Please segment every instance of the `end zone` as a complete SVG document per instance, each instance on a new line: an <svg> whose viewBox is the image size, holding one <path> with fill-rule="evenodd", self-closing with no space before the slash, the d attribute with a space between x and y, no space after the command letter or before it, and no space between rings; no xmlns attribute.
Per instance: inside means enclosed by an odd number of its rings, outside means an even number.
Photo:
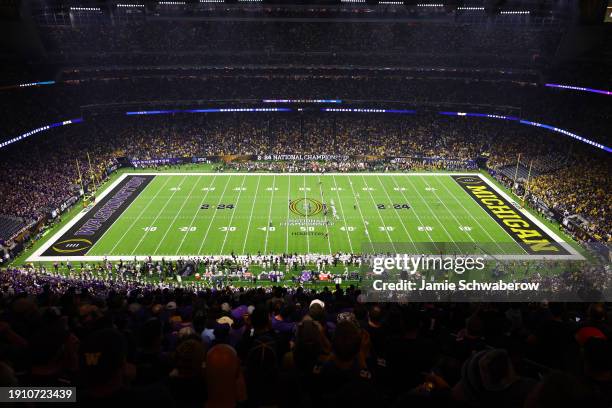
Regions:
<svg viewBox="0 0 612 408"><path fill-rule="evenodd" d="M65 259L81 259L95 244L153 179L155 176L149 175L125 174L120 177L99 196L96 203L85 208L32 255L26 262Z"/></svg>

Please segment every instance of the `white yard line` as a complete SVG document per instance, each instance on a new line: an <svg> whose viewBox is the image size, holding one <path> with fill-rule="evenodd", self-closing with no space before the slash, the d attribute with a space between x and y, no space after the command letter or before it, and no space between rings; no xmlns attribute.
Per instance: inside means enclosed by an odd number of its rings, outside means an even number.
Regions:
<svg viewBox="0 0 612 408"><path fill-rule="evenodd" d="M332 254L331 243L330 241L329 230L327 223L328 219L327 220L327 215L324 214L325 227L326 231L327 238L330 256ZM322 187L321 183L320 178L320 176L318 180L319 186L321 199L321 203L324 204L324 200ZM327 209L327 205L325 203L325 205Z"/></svg>
<svg viewBox="0 0 612 408"><path fill-rule="evenodd" d="M409 240L412 244L415 249L415 254L419 252L413 239L411 235L403 221L401 216L400 211L394 208L395 213L408 237ZM381 187L385 193L390 204L393 204L390 196L382 182L379 176L377 179ZM402 191L398 189L398 191L400 191L401 192Z"/></svg>
<svg viewBox="0 0 612 408"><path fill-rule="evenodd" d="M153 252L153 253L157 253L163 242L174 225L179 216L186 204L190 199L197 185L200 180L196 180L189 192L187 196L184 200L180 208L176 213L171 222L169 226ZM186 235L190 232L186 230L185 235Z"/></svg>
<svg viewBox="0 0 612 408"><path fill-rule="evenodd" d="M287 199L288 197L287 210L286 231L286 251L285 251L288 255L289 251L289 232L290 210L290 205L289 205L291 201L291 176L289 173L288 178L288 190Z"/></svg>
<svg viewBox="0 0 612 408"><path fill-rule="evenodd" d="M398 184L396 178L391 178L394 183L394 184L398 190L401 194L405 201L410 205L410 200L407 198L402 189L403 187ZM417 219L417 220L421 226L425 226L420 217L418 214L418 211L415 210L414 213ZM424 231L428 237L430 242L434 243L437 240L434 240L430 233L430 232L425 229ZM415 243L415 247L416 249L416 245Z"/></svg>
<svg viewBox="0 0 612 408"><path fill-rule="evenodd" d="M393 251L397 253L397 249L395 245L395 243L386 227L387 227L381 214L376 207L377 207L377 205L369 188L366 181L365 176L362 175L362 179L365 185L367 191L373 204L376 211L375 211L378 215L382 224L382 227L385 231L389 240L389 241L393 247Z"/></svg>
<svg viewBox="0 0 612 408"><path fill-rule="evenodd" d="M265 244L264 249L264 254L267 254L267 250L269 234L269 228L271 220L271 213L274 195L275 188L276 186L275 182L276 180L276 176L273 176L272 194L271 194L269 210L267 223L266 226Z"/></svg>
<svg viewBox="0 0 612 408"><path fill-rule="evenodd" d="M145 206L131 224L125 231L109 252L112 254L119 244L132 229L136 223L140 220L144 213L155 200L160 193L166 186L172 177L166 177L166 181L161 187L155 194L151 200L149 200ZM102 241L102 239L107 232L112 228L112 224L100 238L96 243L96 244ZM130 206L136 201L137 197L130 204ZM129 205L128 208L123 212L125 213L129 209ZM96 245L95 245L90 249L93 250ZM151 184L154 179L150 182ZM144 193L145 189L141 194Z"/></svg>
<svg viewBox="0 0 612 408"><path fill-rule="evenodd" d="M153 227L154 226L157 220L171 201L174 196L178 190L174 190L162 208L157 214L155 218L152 223ZM134 255L134 254L142 243L147 235L147 231L145 231L142 235L136 246L130 255ZM178 187L181 187L184 182L187 178L188 177L183 177Z"/></svg>
<svg viewBox="0 0 612 408"><path fill-rule="evenodd" d="M201 210L202 205L204 204L210 192L210 188L214 183L216 179L217 175L215 175L210 183L210 184L202 200L196 209L196 211L193 216L188 227L188 230L190 230L194 223L197 217ZM188 234L186 233L185 233L174 255L178 255L186 239Z"/></svg>
<svg viewBox="0 0 612 408"><path fill-rule="evenodd" d="M338 186L336 181L335 176L333 176L333 180L337 195L339 203L343 218L344 226L347 236L351 253L354 253L352 244L350 234L348 230L348 226L346 220L346 216L343 208L341 199L338 190Z"/></svg>
<svg viewBox="0 0 612 408"><path fill-rule="evenodd" d="M364 229L369 242L370 242L371 245L373 243L368 229L368 224L363 216L363 214L361 210L361 206L357 204L355 204L360 214L361 219L364 226ZM350 179L349 178L349 183L354 199L357 200L354 188ZM373 250L373 248L370 249Z"/></svg>
<svg viewBox="0 0 612 408"><path fill-rule="evenodd" d="M247 229L243 243L242 254L243 252L244 255L247 242L251 224L252 222L254 209L256 205L257 201L257 196L260 183L261 179L261 175L257 181L256 189L254 198L253 199L253 203L250 214L249 219L247 226Z"/></svg>
<svg viewBox="0 0 612 408"><path fill-rule="evenodd" d="M240 197L244 188L244 183L247 177L243 177L239 192L234 204L229 222L229 224L226 231L220 252L222 254L231 228L235 213L240 201Z"/></svg>
<svg viewBox="0 0 612 408"><path fill-rule="evenodd" d="M225 192L229 183L231 179L231 175L227 177L227 181L224 187L224 189L219 198L219 202L214 207L214 211L204 237L202 241L198 250L198 253L201 253L202 249L207 238L211 227L214 221L214 219L217 213L217 206L222 203Z"/></svg>
<svg viewBox="0 0 612 408"><path fill-rule="evenodd" d="M444 230L450 241L457 249L461 254L461 251L457 244L454 241L452 237L446 228L445 229L444 223L441 222L436 214L429 205L429 203L425 200L421 194L411 181L408 179L415 192L418 194L421 199L425 204L438 223L442 228Z"/></svg>

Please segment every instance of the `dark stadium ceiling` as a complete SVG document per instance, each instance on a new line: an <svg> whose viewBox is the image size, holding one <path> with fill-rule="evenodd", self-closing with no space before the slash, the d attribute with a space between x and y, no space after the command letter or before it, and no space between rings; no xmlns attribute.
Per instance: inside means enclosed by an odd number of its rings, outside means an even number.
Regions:
<svg viewBox="0 0 612 408"><path fill-rule="evenodd" d="M459 11L469 13L477 13L496 14L502 12L506 14L533 14L537 15L561 10L573 5L572 1L560 0L169 0L147 1L130 0L124 1L118 0L96 1L30 0L29 5L32 9L43 8L68 8L86 12L106 9L121 8L127 9L140 7L150 10L158 8L172 9L191 8L195 6L202 8L219 8L230 7L234 9L254 10L261 7L286 8L288 12L298 10L303 6L310 7L309 11L314 12L333 11L340 7L373 12L382 8L388 11L401 11L410 10L416 13L434 13Z"/></svg>

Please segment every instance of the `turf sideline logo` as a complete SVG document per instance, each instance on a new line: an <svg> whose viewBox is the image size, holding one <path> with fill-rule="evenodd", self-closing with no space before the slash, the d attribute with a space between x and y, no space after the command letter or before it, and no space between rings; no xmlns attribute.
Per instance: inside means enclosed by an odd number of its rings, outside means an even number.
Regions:
<svg viewBox="0 0 612 408"><path fill-rule="evenodd" d="M83 251L91 247L93 244L91 241L83 238L75 238L73 239L69 239L58 242L53 245L52 249L58 253L72 253L76 252Z"/></svg>
<svg viewBox="0 0 612 408"><path fill-rule="evenodd" d="M477 177L469 176L457 176L455 177L454 177L456 181L462 184L474 185L475 184L483 184L484 182L483 180Z"/></svg>

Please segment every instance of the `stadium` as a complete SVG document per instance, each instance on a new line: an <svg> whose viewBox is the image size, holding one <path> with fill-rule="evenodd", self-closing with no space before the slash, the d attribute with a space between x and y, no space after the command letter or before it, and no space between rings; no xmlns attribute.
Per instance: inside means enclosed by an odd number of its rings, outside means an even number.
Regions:
<svg viewBox="0 0 612 408"><path fill-rule="evenodd" d="M465 0L427 1L339 0L210 0L122 2L107 0L16 0L0 4L0 113L0 402L38 406L50 401L71 407L137 403L167 407L374 407L507 407L612 406L612 252L612 145L610 126L612 111L612 2L557 0Z"/></svg>

